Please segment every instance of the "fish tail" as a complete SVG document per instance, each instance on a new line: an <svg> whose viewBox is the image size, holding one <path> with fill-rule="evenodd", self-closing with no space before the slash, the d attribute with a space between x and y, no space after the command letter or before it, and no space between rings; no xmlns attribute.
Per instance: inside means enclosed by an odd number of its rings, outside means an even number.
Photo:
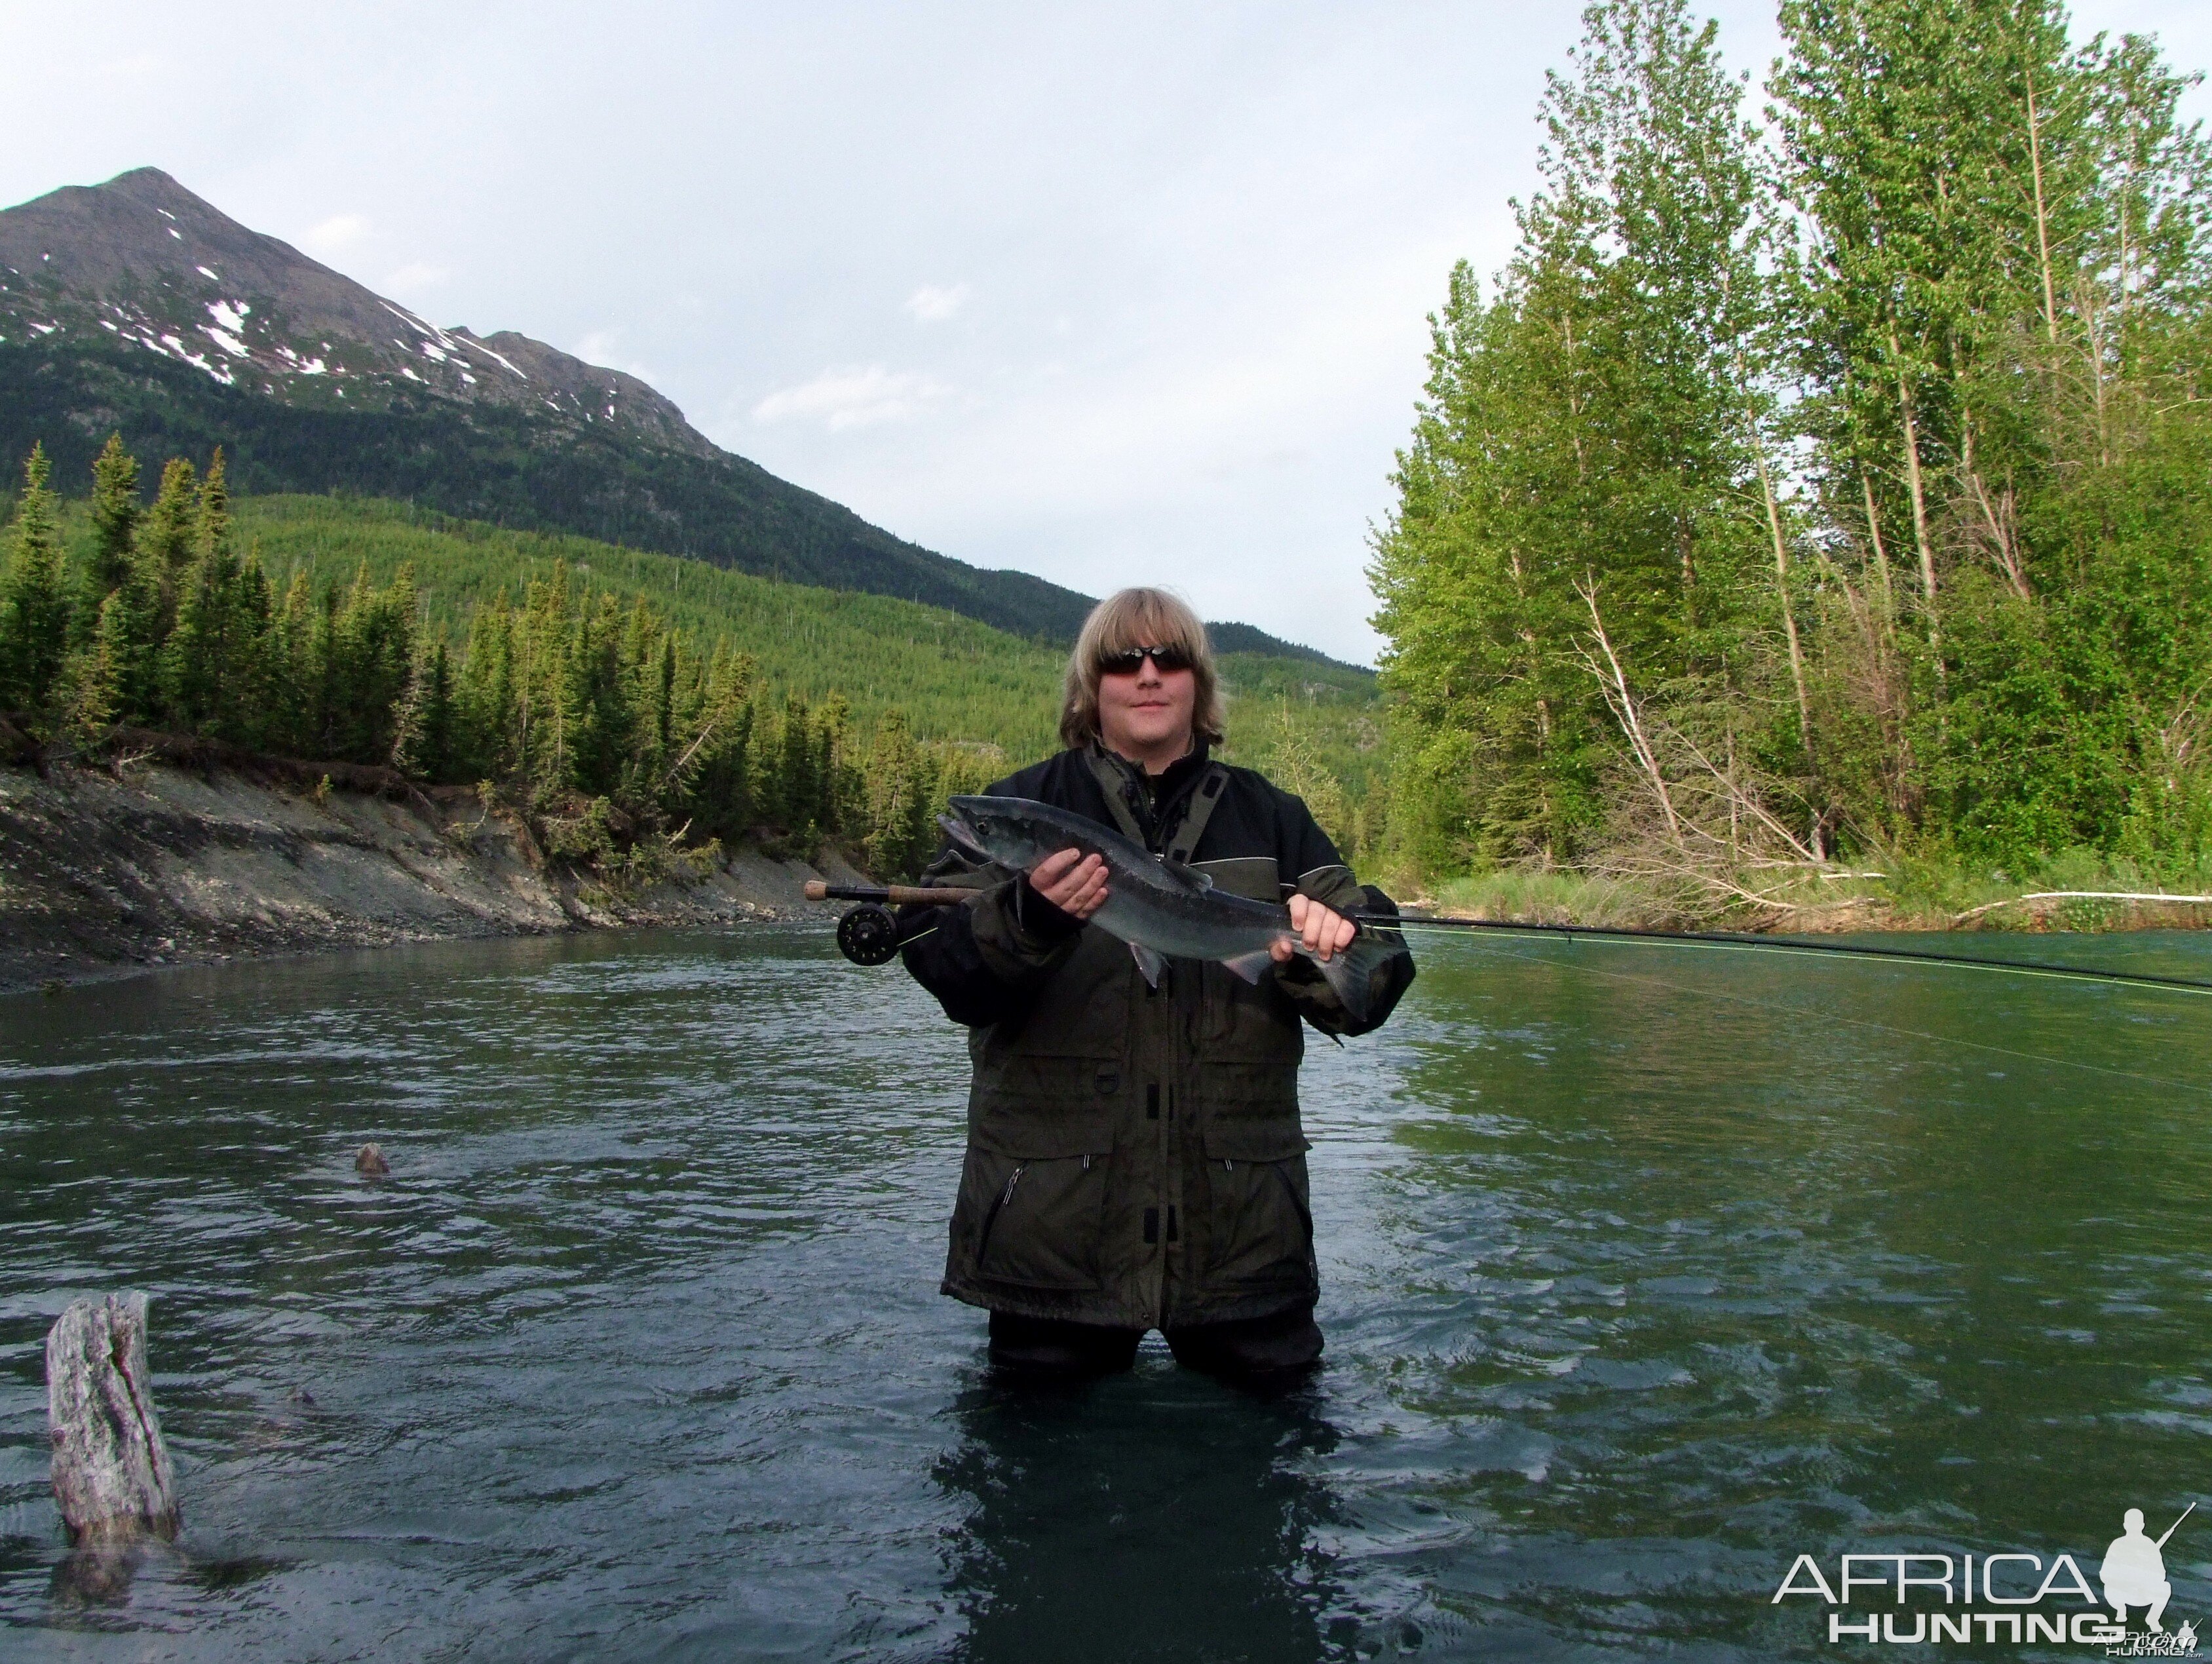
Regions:
<svg viewBox="0 0 2212 1664"><path fill-rule="evenodd" d="M1384 941L1379 933L1363 927L1348 948L1318 963L1322 973L1353 1024L1364 1023L1371 1008L1375 972L1398 951L1394 942Z"/></svg>

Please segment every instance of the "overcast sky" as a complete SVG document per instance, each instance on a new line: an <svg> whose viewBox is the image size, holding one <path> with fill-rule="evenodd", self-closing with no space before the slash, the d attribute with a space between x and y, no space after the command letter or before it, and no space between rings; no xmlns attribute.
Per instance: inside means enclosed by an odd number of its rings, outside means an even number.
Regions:
<svg viewBox="0 0 2212 1664"><path fill-rule="evenodd" d="M1169 582L1201 606L1363 661L1377 649L1362 565L1424 374L1426 324L1457 257L1493 271L1511 247L1510 197L1530 187L1541 80L1579 33L1571 4L992 5L152 5L115 0L100 8L11 5L1 79L0 203L153 164L252 228L275 234L442 324L517 330L652 381L714 441L923 545L982 565L1017 567L1096 594L1126 582ZM2106 0L2077 9L2079 27L2155 32L2179 67L2212 64L2212 5ZM1776 47L1770 4L1716 7L1729 58L1763 75Z"/></svg>

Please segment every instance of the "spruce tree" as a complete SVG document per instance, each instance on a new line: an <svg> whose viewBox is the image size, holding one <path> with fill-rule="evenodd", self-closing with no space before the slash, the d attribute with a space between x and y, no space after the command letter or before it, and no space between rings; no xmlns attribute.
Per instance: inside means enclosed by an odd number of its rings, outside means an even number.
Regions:
<svg viewBox="0 0 2212 1664"><path fill-rule="evenodd" d="M178 599L193 552L197 478L191 462L179 457L166 463L153 503L136 520L133 540L133 555L144 576L153 586L156 602L151 641L157 653L163 651L176 619Z"/></svg>
<svg viewBox="0 0 2212 1664"><path fill-rule="evenodd" d="M231 742L258 749L267 749L272 734L282 730L276 682L279 667L272 655L275 618L275 594L256 552L248 551L234 579L229 608L234 631L225 671L225 697L216 734Z"/></svg>
<svg viewBox="0 0 2212 1664"><path fill-rule="evenodd" d="M673 808L693 820L701 834L734 839L745 834L763 817L756 792L757 714L752 698L753 664L747 656L736 653L726 640L718 640L698 684L696 699L687 694L684 707L690 714L677 733L683 740L670 764L671 790L680 794Z"/></svg>
<svg viewBox="0 0 2212 1664"><path fill-rule="evenodd" d="M134 560L122 582L100 604L89 653L89 677L94 684L83 701L88 720L146 727L160 722L161 713L161 663L155 637L160 610L159 588L141 564Z"/></svg>
<svg viewBox="0 0 2212 1664"><path fill-rule="evenodd" d="M936 759L925 752L915 751L911 781L905 795L904 815L898 830L902 873L911 878L919 875L937 842L936 818L941 804L941 772Z"/></svg>
<svg viewBox="0 0 2212 1664"><path fill-rule="evenodd" d="M459 756L459 733L453 672L447 644L439 641L417 666L410 683L405 710L398 721L393 765L404 772L432 783L443 783L452 778Z"/></svg>
<svg viewBox="0 0 2212 1664"><path fill-rule="evenodd" d="M272 614L264 649L268 688L263 744L272 752L296 757L312 757L315 751L309 741L309 716L315 677L312 652L316 603L307 572L295 567Z"/></svg>
<svg viewBox="0 0 2212 1664"><path fill-rule="evenodd" d="M41 445L35 445L25 466L24 486L19 499L9 563L0 583L0 704L28 718L38 734L49 732L58 701L69 646L70 609L58 527L58 505L48 486L50 467Z"/></svg>
<svg viewBox="0 0 2212 1664"><path fill-rule="evenodd" d="M372 628L364 633L361 647L368 680L362 705L367 731L359 759L380 764L391 763L397 738L398 716L415 671L420 598L411 565L403 565L390 584L375 598Z"/></svg>
<svg viewBox="0 0 2212 1664"><path fill-rule="evenodd" d="M227 716L238 692L234 681L242 621L238 615L240 566L231 544L228 494L222 455L218 450L199 489L192 525L191 561L176 580L176 620L163 649L163 694L168 721L184 732L214 734L229 726ZM165 546L161 556L166 568L173 556ZM166 539L169 533L165 524L156 533Z"/></svg>
<svg viewBox="0 0 2212 1664"><path fill-rule="evenodd" d="M843 692L833 691L824 701L817 725L817 817L824 830L842 836L856 829L864 815L865 786L858 759L854 755L850 706Z"/></svg>
<svg viewBox="0 0 2212 1664"><path fill-rule="evenodd" d="M816 765L816 749L811 711L805 700L794 691L786 695L775 769L775 788L779 824L790 832L803 836L817 825L818 789Z"/></svg>
<svg viewBox="0 0 2212 1664"><path fill-rule="evenodd" d="M138 497L140 471L137 459L124 447L118 433L112 434L94 465L91 514L94 539L91 558L89 588L100 600L122 585L131 568L136 530L142 510Z"/></svg>
<svg viewBox="0 0 2212 1664"><path fill-rule="evenodd" d="M904 713L893 708L879 718L869 768L869 825L863 849L870 870L884 879L916 875L934 844L931 781L925 756L915 743Z"/></svg>
<svg viewBox="0 0 2212 1664"><path fill-rule="evenodd" d="M514 619L505 592L496 594L489 607L479 607L472 619L459 674L457 695L458 765L468 779L502 778L520 767L515 680Z"/></svg>
<svg viewBox="0 0 2212 1664"><path fill-rule="evenodd" d="M676 694L679 656L677 638L672 631L660 637L659 649L647 686L647 719L645 726L651 755L657 766L671 759L676 713Z"/></svg>

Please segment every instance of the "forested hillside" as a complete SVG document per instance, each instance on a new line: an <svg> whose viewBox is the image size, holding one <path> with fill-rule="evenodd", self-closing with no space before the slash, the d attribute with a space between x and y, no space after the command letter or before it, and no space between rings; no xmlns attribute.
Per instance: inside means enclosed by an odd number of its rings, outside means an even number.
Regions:
<svg viewBox="0 0 2212 1664"><path fill-rule="evenodd" d="M1436 874L1516 862L1640 875L1721 903L1761 896L1794 872L1918 856L2029 869L2071 849L2153 875L2199 875L2212 850L2212 430L2207 146L2178 112L2186 82L2142 39L2070 40L2064 11L2042 0L1786 0L1769 125L1680 0L1607 0L1542 102L1541 190L1518 205L1519 248L1486 285L1462 264L1434 325L1430 379L1374 563L1394 704L1392 835L1404 860Z"/></svg>
<svg viewBox="0 0 2212 1664"><path fill-rule="evenodd" d="M504 594L513 604L528 582L564 563L574 586L643 600L673 628L708 642L719 635L745 644L764 682L816 702L839 692L864 722L896 707L927 739L985 741L1021 755L1050 745L1054 730L1048 688L1058 674L1063 654L942 609L871 594L765 579L688 559L561 533L508 530L376 498L274 496L239 498L235 535L270 573L301 573L313 590L350 582L359 570L383 585L410 567L416 575L427 630L459 648L475 612Z"/></svg>
<svg viewBox="0 0 2212 1664"><path fill-rule="evenodd" d="M753 576L691 561L570 536L510 531L375 499L280 496L237 500L238 533L271 571L304 571L312 587L349 581L362 568L380 584L411 566L419 576L425 617L458 647L472 610L504 589L513 600L530 580L564 561L576 582L646 600L657 616L703 640L726 634L755 660L763 685L817 702L840 695L864 728L889 710L900 710L920 741L993 747L1017 766L1056 747L1055 703L1066 654L934 606ZM1229 757L1304 779L1316 802L1341 803L1333 824L1344 830L1364 821L1382 756L1380 701L1375 676L1305 651L1254 650L1273 639L1241 625L1217 626L1217 646L1231 710Z"/></svg>
<svg viewBox="0 0 2212 1664"><path fill-rule="evenodd" d="M221 460L204 475L175 459L145 503L133 457L115 442L96 460L88 501L65 506L42 452L33 453L0 580L0 706L20 733L64 753L125 751L146 731L207 737L253 752L384 769L424 785L470 785L525 819L553 850L619 873L730 838L800 849L832 837L885 875L914 870L933 845L941 800L1052 749L1061 654L938 608L772 581L574 537L508 531L374 500L298 497L232 500ZM1365 839L1366 760L1379 741L1372 677L1323 661L1241 653L1224 660L1231 694L1232 757L1261 762L1305 792L1350 848Z"/></svg>

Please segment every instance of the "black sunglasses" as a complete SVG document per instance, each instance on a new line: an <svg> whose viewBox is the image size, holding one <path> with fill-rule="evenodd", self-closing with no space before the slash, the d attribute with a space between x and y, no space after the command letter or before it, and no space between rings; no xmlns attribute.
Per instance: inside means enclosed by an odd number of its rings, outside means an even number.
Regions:
<svg viewBox="0 0 2212 1664"><path fill-rule="evenodd" d="M1100 674L1127 674L1139 672L1146 658L1150 657L1157 669L1163 674L1170 674L1189 668L1193 662L1191 655L1182 647L1170 645L1153 647L1133 647L1114 653L1102 654L1098 660Z"/></svg>

